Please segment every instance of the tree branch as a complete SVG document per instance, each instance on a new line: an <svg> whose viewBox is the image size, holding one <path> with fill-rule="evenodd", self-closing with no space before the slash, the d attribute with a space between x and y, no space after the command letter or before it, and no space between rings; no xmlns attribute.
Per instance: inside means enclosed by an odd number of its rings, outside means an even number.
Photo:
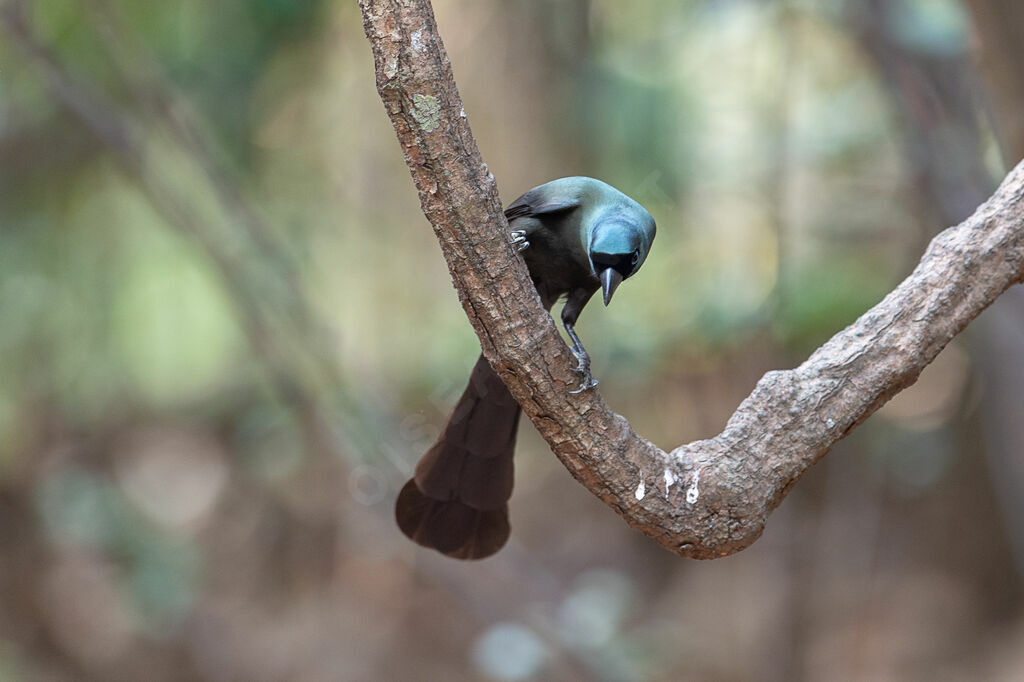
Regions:
<svg viewBox="0 0 1024 682"><path fill-rule="evenodd" d="M908 386L958 332L1011 285L1024 280L1024 163L1011 172L997 192L967 220L935 237L915 271L880 303L834 337L795 370L767 372L716 438L684 445L667 454L634 432L623 417L612 412L595 390L576 395L568 393L575 380L568 351L534 291L524 264L510 245L495 181L483 162L469 127L428 0L360 0L365 30L373 50L379 92L396 131L426 215L439 240L458 293L486 356L543 437L572 475L636 527L672 551L693 558L716 558L744 549L760 536L767 517L801 475L839 440L904 387Z"/></svg>

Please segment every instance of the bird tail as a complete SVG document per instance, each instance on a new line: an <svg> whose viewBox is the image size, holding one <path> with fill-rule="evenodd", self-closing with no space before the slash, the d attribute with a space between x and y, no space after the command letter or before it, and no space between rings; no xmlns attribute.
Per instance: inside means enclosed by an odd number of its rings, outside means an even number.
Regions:
<svg viewBox="0 0 1024 682"><path fill-rule="evenodd" d="M472 372L469 383L449 418L440 437L421 459L412 478L403 487L396 502L396 520L403 533L419 544L458 559L480 559L494 554L506 543L510 532L507 503L513 487L513 455L520 409L504 384L481 354Z"/></svg>

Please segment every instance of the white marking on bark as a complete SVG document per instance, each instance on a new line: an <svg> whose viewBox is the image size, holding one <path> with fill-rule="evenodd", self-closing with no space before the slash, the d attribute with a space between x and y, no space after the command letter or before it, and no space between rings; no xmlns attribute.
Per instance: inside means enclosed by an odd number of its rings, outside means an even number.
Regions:
<svg viewBox="0 0 1024 682"><path fill-rule="evenodd" d="M694 504L697 500L699 496L699 491L698 487L700 478L700 473L699 469L694 475L693 480L686 493L686 500L688 504Z"/></svg>
<svg viewBox="0 0 1024 682"><path fill-rule="evenodd" d="M670 469L665 469L663 474L665 485L665 499L667 500L669 496L669 490L672 485L678 480L676 476Z"/></svg>
<svg viewBox="0 0 1024 682"><path fill-rule="evenodd" d="M645 496L646 491L645 490L645 481L642 477L641 480L635 492L635 496L637 500L642 500Z"/></svg>

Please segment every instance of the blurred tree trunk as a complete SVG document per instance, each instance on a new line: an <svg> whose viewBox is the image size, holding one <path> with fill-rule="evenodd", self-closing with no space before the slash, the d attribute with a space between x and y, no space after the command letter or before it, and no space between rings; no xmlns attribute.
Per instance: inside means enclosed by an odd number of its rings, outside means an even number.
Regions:
<svg viewBox="0 0 1024 682"><path fill-rule="evenodd" d="M967 0L975 28L977 57L980 71L988 83L989 104L1006 166L1011 166L1024 157L1024 4L1018 0Z"/></svg>
<svg viewBox="0 0 1024 682"><path fill-rule="evenodd" d="M979 319L979 364L986 377L980 409L985 449L991 463L993 484L1004 510L1004 520L1013 545L1019 574L1024 576L1024 518L1021 514L1021 496L1024 492L1024 463L1020 457L1024 434L1024 425L1020 418L1024 380L1024 291L1016 286L995 306ZM1008 166L1024 158L1024 4L1018 0L967 0L975 28L975 59L987 85L987 101L1004 161Z"/></svg>
<svg viewBox="0 0 1024 682"><path fill-rule="evenodd" d="M922 246L944 227L956 224L965 218L992 192L998 181L986 168L982 154L984 136L977 105L979 86L970 64L962 52L931 50L899 39L889 27L896 22L891 4L882 0L870 0L865 4L854 2L846 4L854 24L860 27L859 39L865 51L873 60L883 83L890 93L894 112L901 125L904 151L920 226Z"/></svg>
<svg viewBox="0 0 1024 682"><path fill-rule="evenodd" d="M977 78L968 55L926 51L900 43L886 27L892 22L890 2L871 0L867 5L848 3L848 8L861 27L861 43L875 62L903 124L906 157L919 217L922 242L931 239L937 227L958 223L996 184L983 158L985 133L977 102L988 100L1005 162L1011 165L1024 156L1024 4L1017 0L968 0L978 37L975 46L985 79ZM1015 557L1017 574L1024 577L1024 519L1019 502L1024 494L1024 466L1019 455L1024 433L1019 414L1024 398L1024 301L1022 287L1014 287L979 318L972 344L972 356L983 392L977 417L984 442L978 449L984 453L994 491L1003 508L1002 521Z"/></svg>
<svg viewBox="0 0 1024 682"><path fill-rule="evenodd" d="M1024 293L1017 287L980 319L978 363L985 377L980 413L985 439L985 448L992 470L993 484L1004 510L1004 519L1014 548L1019 573L1024 575L1024 525L1020 512L1020 496L1024 488L1024 466L1020 461L1020 445L1024 440L1024 429L1019 418L1024 372ZM1024 23L1024 4L1016 0L967 0L975 30L975 61L987 85L986 99L1004 161L1011 164L1024 157Z"/></svg>

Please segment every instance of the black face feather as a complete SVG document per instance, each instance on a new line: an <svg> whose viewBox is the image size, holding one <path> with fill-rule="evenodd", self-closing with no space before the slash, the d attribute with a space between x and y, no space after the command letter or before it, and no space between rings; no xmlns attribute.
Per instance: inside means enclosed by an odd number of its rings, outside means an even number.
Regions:
<svg viewBox="0 0 1024 682"><path fill-rule="evenodd" d="M620 254L591 253L590 258L595 272L599 274L608 268L612 268L618 272L624 279L629 277L634 271L639 261L639 254L637 250L630 253Z"/></svg>

